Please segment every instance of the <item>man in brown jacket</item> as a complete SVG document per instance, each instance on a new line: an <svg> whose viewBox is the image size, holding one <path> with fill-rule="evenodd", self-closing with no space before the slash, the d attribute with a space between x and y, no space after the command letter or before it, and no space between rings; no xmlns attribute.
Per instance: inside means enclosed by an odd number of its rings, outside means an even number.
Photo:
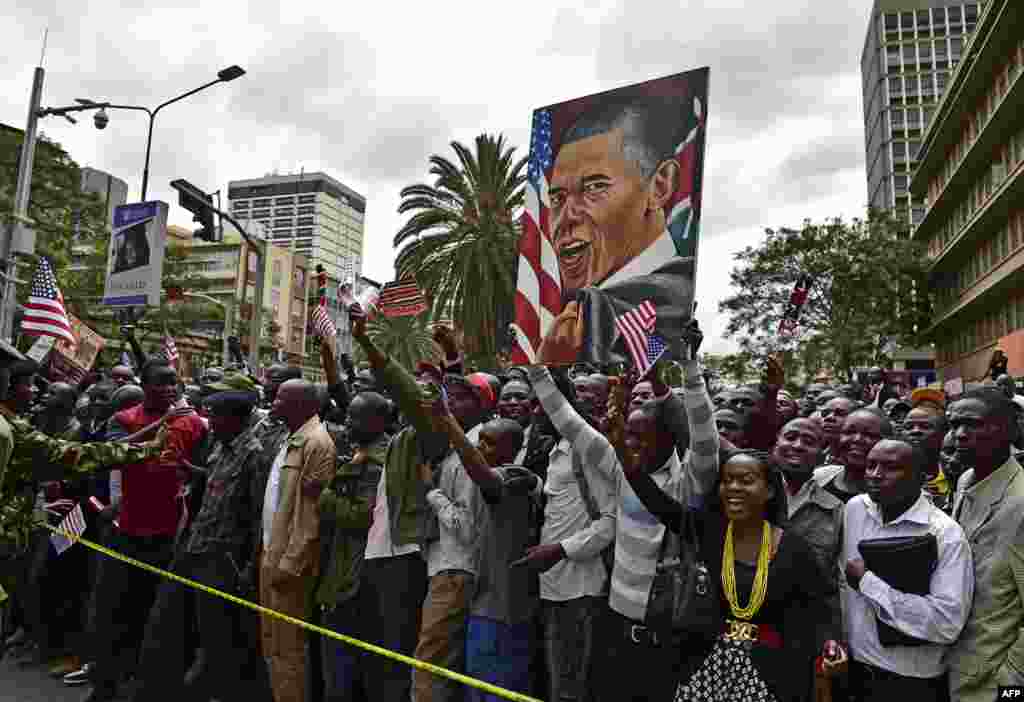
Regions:
<svg viewBox="0 0 1024 702"><path fill-rule="evenodd" d="M297 618L306 619L311 610L312 593L319 570L319 520L318 499L323 487L333 476L335 469L335 445L317 415L320 404L315 386L306 380L294 379L281 384L270 413L283 420L291 434L274 459L267 482L262 515L262 553L260 569L260 601L263 606ZM262 619L262 648L270 673L275 702L303 702L305 695L304 631L297 626L265 615Z"/></svg>

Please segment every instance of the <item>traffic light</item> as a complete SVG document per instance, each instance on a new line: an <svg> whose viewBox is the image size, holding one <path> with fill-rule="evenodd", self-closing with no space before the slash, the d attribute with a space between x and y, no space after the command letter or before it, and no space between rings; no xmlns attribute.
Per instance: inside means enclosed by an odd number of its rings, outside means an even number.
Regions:
<svg viewBox="0 0 1024 702"><path fill-rule="evenodd" d="M193 213L193 221L200 223L201 227L193 233L193 237L213 243L219 242L218 229L214 224L213 212L212 208L213 198L184 179L176 179L169 184L179 192L179 205Z"/></svg>
<svg viewBox="0 0 1024 702"><path fill-rule="evenodd" d="M327 291L327 273L321 264L316 265L317 279L317 295L318 303L322 305L326 305Z"/></svg>

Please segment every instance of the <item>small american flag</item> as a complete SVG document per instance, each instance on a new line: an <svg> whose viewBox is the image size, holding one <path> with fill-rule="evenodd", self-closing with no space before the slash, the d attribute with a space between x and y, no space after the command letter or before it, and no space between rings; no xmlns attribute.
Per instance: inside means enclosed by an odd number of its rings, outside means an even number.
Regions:
<svg viewBox="0 0 1024 702"><path fill-rule="evenodd" d="M164 354L170 364L175 364L179 359L179 354L173 337L168 334L164 336L163 347Z"/></svg>
<svg viewBox="0 0 1024 702"><path fill-rule="evenodd" d="M414 278L408 276L399 281L395 281L385 284L380 293L378 304L380 311L387 317L417 316L428 308L426 300Z"/></svg>
<svg viewBox="0 0 1024 702"><path fill-rule="evenodd" d="M325 339L335 337L337 332L336 328L327 311L326 305L320 304L316 306L311 319L313 332L318 338Z"/></svg>
<svg viewBox="0 0 1024 702"><path fill-rule="evenodd" d="M73 347L77 346L77 342L71 330L70 322L64 305L64 301L48 259L41 258L31 283L30 293L25 306L25 314L20 328L25 334L50 336L65 340Z"/></svg>
<svg viewBox="0 0 1024 702"><path fill-rule="evenodd" d="M67 514L57 527L60 533L50 535L51 543L55 549L58 555L60 555L78 541L86 528L86 524L83 512L80 504L76 504L74 508Z"/></svg>
<svg viewBox="0 0 1024 702"><path fill-rule="evenodd" d="M616 318L615 323L624 340L628 350L641 377L645 375L651 369L667 348L667 344L664 339L654 332L657 317L654 306L650 300L646 300L637 307Z"/></svg>

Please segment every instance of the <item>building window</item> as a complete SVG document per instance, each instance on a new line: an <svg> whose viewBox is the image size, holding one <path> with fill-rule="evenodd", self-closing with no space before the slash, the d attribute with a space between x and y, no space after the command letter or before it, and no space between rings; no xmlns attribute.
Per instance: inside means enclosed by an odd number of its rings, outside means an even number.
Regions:
<svg viewBox="0 0 1024 702"><path fill-rule="evenodd" d="M928 10L926 9L917 11L917 30L919 35L928 36L930 33L930 18Z"/></svg>
<svg viewBox="0 0 1024 702"><path fill-rule="evenodd" d="M308 206L301 206L297 208L297 214L301 215L306 214L314 214L314 206L306 205Z"/></svg>
<svg viewBox="0 0 1024 702"><path fill-rule="evenodd" d="M277 208L275 211L275 216L282 217L290 217L294 215L294 209L290 207L285 207L283 208Z"/></svg>
<svg viewBox="0 0 1024 702"><path fill-rule="evenodd" d="M253 203L254 207L270 207L271 203L270 199L261 199L257 200Z"/></svg>
<svg viewBox="0 0 1024 702"><path fill-rule="evenodd" d="M310 225L314 225L314 218L309 216L299 217L296 223L301 226Z"/></svg>
<svg viewBox="0 0 1024 702"><path fill-rule="evenodd" d="M905 78L905 94L908 99L916 99L918 92L918 80L916 76L909 76Z"/></svg>
<svg viewBox="0 0 1024 702"><path fill-rule="evenodd" d="M296 235L301 237L305 236L307 237L312 235L312 228L299 228L296 233Z"/></svg>
<svg viewBox="0 0 1024 702"><path fill-rule="evenodd" d="M901 29L906 33L908 32L912 33L914 27L915 17L914 12L902 12L900 15L900 21Z"/></svg>
<svg viewBox="0 0 1024 702"><path fill-rule="evenodd" d="M313 203L315 202L315 195L302 195L298 197L298 201L300 204Z"/></svg>
<svg viewBox="0 0 1024 702"><path fill-rule="evenodd" d="M893 32L898 31L898 15L894 13L886 13L884 16L884 24L886 32Z"/></svg>
<svg viewBox="0 0 1024 702"><path fill-rule="evenodd" d="M913 44L905 44L902 52L904 65L908 70L912 70L917 61L916 50L916 46Z"/></svg>
<svg viewBox="0 0 1024 702"><path fill-rule="evenodd" d="M291 219L275 219L274 222L274 228L291 227L292 225Z"/></svg>
<svg viewBox="0 0 1024 702"><path fill-rule="evenodd" d="M295 200L294 196L288 196L284 197L277 197L274 201L275 205L287 205L294 204Z"/></svg>
<svg viewBox="0 0 1024 702"><path fill-rule="evenodd" d="M249 201L236 201L232 203L232 209L237 210L242 210L249 209Z"/></svg>
<svg viewBox="0 0 1024 702"><path fill-rule="evenodd" d="M270 210L253 210L251 216L254 218L264 218L270 216Z"/></svg>
<svg viewBox="0 0 1024 702"><path fill-rule="evenodd" d="M891 97L898 97L902 96L903 92L902 80L898 77L894 78L889 78L889 91Z"/></svg>
<svg viewBox="0 0 1024 702"><path fill-rule="evenodd" d="M967 23L976 23L978 18L978 6L973 4L968 4L965 9L965 19Z"/></svg>
<svg viewBox="0 0 1024 702"><path fill-rule="evenodd" d="M903 110L899 109L895 109L891 111L891 122L893 129L903 129L905 121L905 114Z"/></svg>
<svg viewBox="0 0 1024 702"><path fill-rule="evenodd" d="M920 129L921 123L919 109L907 109L907 124L909 129Z"/></svg>
<svg viewBox="0 0 1024 702"><path fill-rule="evenodd" d="M907 190L908 186L908 180L909 180L907 175L895 175L893 178L894 189L899 193L905 194Z"/></svg>

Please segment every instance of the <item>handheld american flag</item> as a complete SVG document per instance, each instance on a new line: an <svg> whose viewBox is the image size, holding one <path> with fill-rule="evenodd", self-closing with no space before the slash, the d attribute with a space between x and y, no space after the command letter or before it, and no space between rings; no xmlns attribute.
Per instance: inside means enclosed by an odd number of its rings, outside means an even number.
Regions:
<svg viewBox="0 0 1024 702"><path fill-rule="evenodd" d="M327 311L326 305L322 304L318 304L314 310L311 320L313 332L318 338L325 339L332 338L337 335L337 330Z"/></svg>
<svg viewBox="0 0 1024 702"><path fill-rule="evenodd" d="M77 345L64 304L64 300L49 262L47 258L41 258L32 280L29 296L25 306L25 313L21 325L22 332L32 335L44 335L66 340L73 348Z"/></svg>
<svg viewBox="0 0 1024 702"><path fill-rule="evenodd" d="M86 529L86 524L80 503L76 505L63 519L58 526L59 533L52 534L50 538L52 544L58 555L60 555L74 544L79 539Z"/></svg>
<svg viewBox="0 0 1024 702"><path fill-rule="evenodd" d="M167 360L171 365L176 364L179 359L179 354L173 337L168 334L164 336L163 347L163 351Z"/></svg>
<svg viewBox="0 0 1024 702"><path fill-rule="evenodd" d="M408 275L401 280L388 283L381 289L378 302L379 309L386 317L400 317L417 315L428 309L428 304L415 279Z"/></svg>
<svg viewBox="0 0 1024 702"><path fill-rule="evenodd" d="M654 305L648 300L643 302L637 307L616 318L615 323L624 341L640 377L646 375L666 350L667 344L664 339L654 332L655 324L657 319Z"/></svg>
<svg viewBox="0 0 1024 702"><path fill-rule="evenodd" d="M547 172L553 165L551 111L539 110L534 114L526 191L526 208L521 220L522 231L520 239L517 290L515 298L516 322L511 326L514 335L513 364L533 363L542 336L561 309L561 281L556 252L550 237L548 222L549 206Z"/></svg>

